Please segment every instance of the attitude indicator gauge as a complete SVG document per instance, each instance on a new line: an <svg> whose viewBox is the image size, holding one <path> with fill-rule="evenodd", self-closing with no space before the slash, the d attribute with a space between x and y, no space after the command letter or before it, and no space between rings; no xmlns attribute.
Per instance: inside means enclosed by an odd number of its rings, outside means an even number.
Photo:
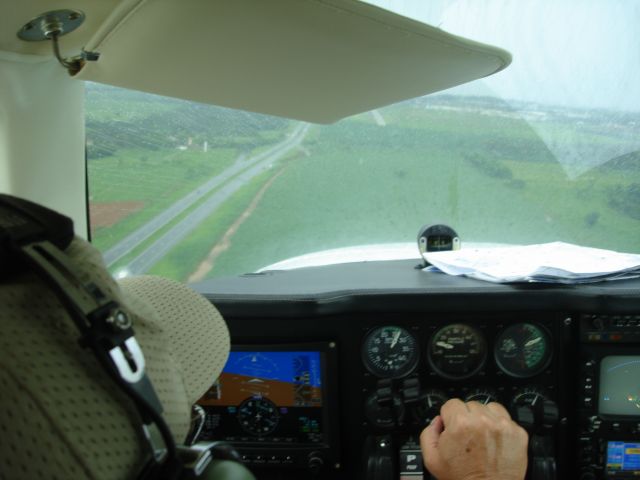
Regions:
<svg viewBox="0 0 640 480"><path fill-rule="evenodd" d="M435 372L445 378L458 380L468 378L479 372L484 365L487 355L485 339L481 331L467 324L452 324L443 327L434 333L429 343L428 350L428 361Z"/></svg>
<svg viewBox="0 0 640 480"><path fill-rule="evenodd" d="M362 357L365 367L373 374L382 378L398 378L408 375L414 369L418 362L419 354L417 342L414 336L406 329L396 326L383 326L370 331L364 341L362 348Z"/></svg>
<svg viewBox="0 0 640 480"><path fill-rule="evenodd" d="M508 375L519 378L527 378L537 375L547 368L551 360L552 354L552 348L549 335L545 328L529 323L518 323L508 327L497 337L494 353L496 362L501 369Z"/></svg>

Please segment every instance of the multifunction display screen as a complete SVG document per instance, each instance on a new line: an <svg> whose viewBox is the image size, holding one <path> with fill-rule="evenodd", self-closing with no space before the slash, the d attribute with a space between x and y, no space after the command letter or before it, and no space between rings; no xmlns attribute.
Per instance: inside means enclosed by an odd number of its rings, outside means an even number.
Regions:
<svg viewBox="0 0 640 480"><path fill-rule="evenodd" d="M619 473L640 472L640 442L635 442L609 441L607 449L607 474L612 475Z"/></svg>
<svg viewBox="0 0 640 480"><path fill-rule="evenodd" d="M604 415L623 416L640 416L640 356L609 356L602 359L600 367L599 406L599 413Z"/></svg>
<svg viewBox="0 0 640 480"><path fill-rule="evenodd" d="M197 403L205 408L207 416L205 430L203 438L245 443L316 444L325 441L323 374L323 351L267 351L233 350L230 355L219 379Z"/></svg>

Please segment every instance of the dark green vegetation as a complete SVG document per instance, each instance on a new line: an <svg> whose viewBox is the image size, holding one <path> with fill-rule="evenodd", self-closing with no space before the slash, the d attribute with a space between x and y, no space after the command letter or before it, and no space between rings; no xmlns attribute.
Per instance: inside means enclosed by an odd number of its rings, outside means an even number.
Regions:
<svg viewBox="0 0 640 480"><path fill-rule="evenodd" d="M640 220L640 183L634 183L626 186L620 185L610 188L609 195L609 202L610 206L618 211L635 219Z"/></svg>
<svg viewBox="0 0 640 480"><path fill-rule="evenodd" d="M391 242L413 242L420 225L435 222L451 223L465 241L524 244L561 240L584 245L640 253L640 156L636 151L577 173L546 146L551 139L579 140L581 149L568 149L585 155L627 142L640 118L628 113L612 122L608 112L569 112L581 116L580 124L556 110L539 111L540 107L517 104L518 109L490 98L449 97L444 95L407 102L379 110L383 121L367 113L329 126L312 126L299 154L291 157L286 167L230 238L226 238L209 276L232 275L255 270L287 258L331 248ZM155 132L154 122L161 123L160 133L149 133L148 138L160 136L165 143L191 136L193 144L214 146L215 160L191 149L181 153L170 143L149 151L140 143L133 149L119 148L118 154L90 161L92 193L104 190L99 201L133 200L138 191L112 185L113 181L91 167L106 164L116 172L120 153L126 158L121 168L135 166L130 178L143 179L150 185L160 185L165 177L181 180L180 186L165 185L144 198L147 203L161 190L182 195L220 170L248 145L255 149L278 141L288 126L286 121L244 113L167 101L155 109L144 102L148 95L136 94L147 113L122 114L122 121L145 125L144 131ZM265 174L251 181L151 270L184 280L194 271L272 175ZM106 90L92 119L107 124L121 122L109 111ZM178 120L191 107L198 121ZM133 216L108 230L122 228ZM548 131L556 137L540 135Z"/></svg>
<svg viewBox="0 0 640 480"><path fill-rule="evenodd" d="M621 183L611 186L608 192L609 205L614 209L623 214L635 219L640 220L640 182L636 182L627 184ZM619 157L610 162L607 166L610 171L618 172L622 175L626 175L632 172L640 172L640 152L634 152L620 157ZM636 174L635 178L638 178Z"/></svg>
<svg viewBox="0 0 640 480"><path fill-rule="evenodd" d="M92 211L100 210L104 215L92 215L92 234L94 244L104 251L150 220L177 200L183 197L229 166L241 156L246 156L280 140L291 123L287 120L212 107L131 91L92 84L88 84L86 98L88 170ZM119 215L119 220L111 226L110 221Z"/></svg>
<svg viewBox="0 0 640 480"><path fill-rule="evenodd" d="M247 152L274 141L290 122L283 119L222 108L218 108L144 93L93 84L88 84L87 89L86 123L87 133L87 153L89 159L111 156L120 151L136 147L147 152L147 159L155 152L184 146L201 149L206 141L209 149L234 149L240 152Z"/></svg>
<svg viewBox="0 0 640 480"><path fill-rule="evenodd" d="M134 230L150 220L173 203L195 189L207 179L231 165L236 155L233 150L225 149L214 150L207 153L169 150L163 150L152 153L136 148L118 151L115 155L87 161L88 166L90 189L90 202L94 204L93 211L98 207L116 210L121 209L121 217L113 226L104 225L96 215L92 215L92 239L94 244L103 251L109 248ZM138 202L131 214L127 204L121 205L115 202Z"/></svg>

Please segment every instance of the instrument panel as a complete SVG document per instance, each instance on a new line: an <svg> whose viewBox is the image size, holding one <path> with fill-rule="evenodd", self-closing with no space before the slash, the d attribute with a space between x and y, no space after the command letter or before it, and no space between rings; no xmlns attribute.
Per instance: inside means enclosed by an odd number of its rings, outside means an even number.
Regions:
<svg viewBox="0 0 640 480"><path fill-rule="evenodd" d="M236 409L226 420L240 440L232 441L247 458L247 463L262 480L304 478L429 480L428 473L421 469L419 434L450 397L483 403L499 401L530 434L528 480L574 478L585 480L638 477L640 461L640 390L640 281L612 282L592 286L500 285L416 271L413 263L400 261L328 266L285 272L269 272L203 284L202 290L213 301L227 320L233 342L253 351L268 351L268 345L294 352L302 341L330 345L333 364L325 369L327 401L323 403L323 438L312 445L301 432L305 422L286 423L278 402L262 394L276 405L277 417L260 413L274 407L249 393L229 407L237 407L247 400L242 416ZM248 420L249 430L239 426Z"/></svg>
<svg viewBox="0 0 640 480"><path fill-rule="evenodd" d="M235 346L220 383L200 401L207 411L206 438L229 440L262 479L287 479L312 474L320 478L374 478L390 464L394 473L380 478L427 479L420 460L419 434L450 397L483 403L500 402L529 434L529 478L574 478L587 479L626 478L639 472L640 419L640 363L634 327L626 334L600 325L603 316L582 316L556 312L434 313L422 312L411 314L382 313L377 315L358 313L291 319L242 318L228 321L233 337L243 340ZM300 339L313 340L311 344L300 343Z"/></svg>
<svg viewBox="0 0 640 480"><path fill-rule="evenodd" d="M444 316L424 323L401 321L363 326L360 341L362 363L361 388L364 395L363 410L364 414L363 427L373 435L401 431L407 436L403 441L416 440L419 433L439 412L440 407L451 397L483 403L500 402L532 433L543 436L554 435L548 442L555 443L562 411L566 408L566 400L561 388L570 346L563 343L563 339L570 338L571 322L558 315L519 314L515 315L496 315Z"/></svg>
<svg viewBox="0 0 640 480"><path fill-rule="evenodd" d="M561 386L570 377L565 371L567 356L572 352L567 340L575 326L560 314L534 313L480 315L384 314L374 316L354 314L323 317L321 322L310 319L291 321L280 319L266 323L254 318L228 322L234 335L234 327L257 336L240 336L242 343L234 346L221 380L200 402L207 412L206 438L230 441L238 448L249 466L260 470L260 478L279 478L281 468L306 469L327 478L372 478L371 465L361 463L363 457L384 458L380 445L391 447L393 464L398 465L416 455L419 434L450 397L486 404L497 400L508 408L514 418L556 454L567 444L567 426L568 398ZM294 399L284 400L279 392L285 387L290 392L300 388L318 388L317 402L312 409L297 408ZM317 358L318 369L300 368L301 358ZM289 334L271 343L275 333L285 331ZM311 347L299 343L300 339L315 340ZM316 428L316 436L304 433ZM298 404L310 408L309 401Z"/></svg>
<svg viewBox="0 0 640 480"><path fill-rule="evenodd" d="M482 369L488 357L487 346L488 342L483 332L469 324L458 323L443 326L433 334L424 350L429 366L441 377L454 380L461 380L472 377ZM535 323L526 322L509 325L500 332L493 343L493 357L499 369L505 374L515 378L528 378L538 374L548 367L553 355L553 345L547 329ZM400 326L388 325L374 328L368 333L362 345L362 357L365 366L370 373L381 378L400 378L412 373L418 365L418 361L422 352L419 344L413 333Z"/></svg>

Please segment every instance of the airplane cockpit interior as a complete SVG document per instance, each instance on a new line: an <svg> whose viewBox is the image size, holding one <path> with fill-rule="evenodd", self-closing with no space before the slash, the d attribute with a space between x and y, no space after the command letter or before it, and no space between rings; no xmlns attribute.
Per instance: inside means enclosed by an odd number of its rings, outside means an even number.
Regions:
<svg viewBox="0 0 640 480"><path fill-rule="evenodd" d="M0 0L0 479L157 479L282 480L297 479L436 480L426 465L423 431L445 416L441 408L453 398L480 408L498 403L527 435L526 480L640 479L640 3L624 0L186 0Z"/></svg>

